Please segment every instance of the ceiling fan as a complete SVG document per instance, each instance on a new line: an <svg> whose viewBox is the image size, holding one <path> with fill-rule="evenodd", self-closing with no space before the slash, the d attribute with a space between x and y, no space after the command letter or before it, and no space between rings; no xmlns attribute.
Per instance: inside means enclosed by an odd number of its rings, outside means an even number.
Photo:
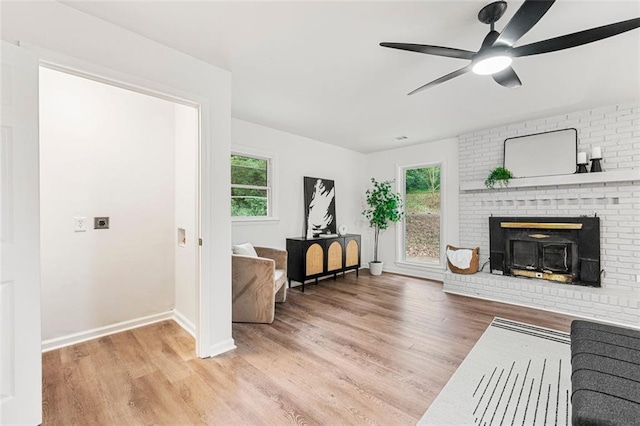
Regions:
<svg viewBox="0 0 640 426"><path fill-rule="evenodd" d="M410 92L411 95L452 79L471 71L480 75L491 75L498 84L510 88L521 87L521 81L511 66L513 58L525 56L529 56L552 52L579 46L617 35L640 27L640 18L636 18L561 36L517 47L512 46L537 23L551 7L556 0L526 0L500 33L493 26L503 15L507 7L506 1L495 1L483 7L478 14L478 21L490 25L490 31L485 37L478 52L446 47L417 44L382 42L380 46L446 57L471 60L469 64L464 67L428 83Z"/></svg>

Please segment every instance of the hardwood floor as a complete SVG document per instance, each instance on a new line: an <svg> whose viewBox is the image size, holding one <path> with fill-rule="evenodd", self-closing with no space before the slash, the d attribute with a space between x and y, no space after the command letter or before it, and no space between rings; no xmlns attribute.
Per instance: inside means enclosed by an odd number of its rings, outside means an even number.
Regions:
<svg viewBox="0 0 640 426"><path fill-rule="evenodd" d="M442 293L442 284L390 274L372 278L364 270L357 279L356 274L307 286L305 293L290 288L285 304L277 304L275 321L272 325L233 324L233 335L238 349L204 361L194 356L194 340L174 322L168 321L106 337L43 354L43 385L44 425L214 424L218 425L351 424L415 425L494 317L498 316L565 331L569 330L571 318L567 316Z"/></svg>

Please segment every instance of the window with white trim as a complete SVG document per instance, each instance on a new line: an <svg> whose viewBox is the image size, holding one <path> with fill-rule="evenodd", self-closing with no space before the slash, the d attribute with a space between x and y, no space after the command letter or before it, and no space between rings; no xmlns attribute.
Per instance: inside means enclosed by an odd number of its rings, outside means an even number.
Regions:
<svg viewBox="0 0 640 426"><path fill-rule="evenodd" d="M441 262L441 240L442 226L441 203L441 164L430 164L404 168L401 175L405 202L405 217L402 224L403 228L402 237L403 242L402 261L421 264L427 266L438 266Z"/></svg>
<svg viewBox="0 0 640 426"><path fill-rule="evenodd" d="M241 153L232 153L231 158L231 212L232 218L271 218L273 214L272 186L272 176L273 162L271 158L256 155Z"/></svg>

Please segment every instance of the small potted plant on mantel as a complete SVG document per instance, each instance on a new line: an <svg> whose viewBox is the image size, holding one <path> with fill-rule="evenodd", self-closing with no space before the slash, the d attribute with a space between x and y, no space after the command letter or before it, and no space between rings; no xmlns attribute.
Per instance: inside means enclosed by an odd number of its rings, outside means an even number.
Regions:
<svg viewBox="0 0 640 426"><path fill-rule="evenodd" d="M511 171L510 171L504 167L497 167L492 170L485 181L485 186L489 189L494 189L496 184L498 184L505 188L509 185L509 181L514 177Z"/></svg>
<svg viewBox="0 0 640 426"><path fill-rule="evenodd" d="M374 260L369 263L369 267L371 275L381 275L382 272L383 262L378 260L378 244L380 231L387 229L390 223L394 223L399 221L403 218L404 214L401 195L393 191L391 185L393 181L387 181L379 182L372 178L373 188L366 191L366 201L369 208L361 212L369 222L370 227L374 228Z"/></svg>

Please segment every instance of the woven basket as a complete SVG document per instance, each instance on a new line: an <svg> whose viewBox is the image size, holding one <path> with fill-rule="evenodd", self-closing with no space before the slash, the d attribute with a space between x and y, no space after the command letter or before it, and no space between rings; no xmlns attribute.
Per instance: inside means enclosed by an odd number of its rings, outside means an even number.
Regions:
<svg viewBox="0 0 640 426"><path fill-rule="evenodd" d="M472 256L469 268L465 269L461 269L454 266L449 260L447 255L447 263L449 268L453 273L460 274L474 274L478 272L479 266L479 247L472 249L468 249L460 248L448 245L446 247L447 250L455 251L463 249L466 250L472 250Z"/></svg>

